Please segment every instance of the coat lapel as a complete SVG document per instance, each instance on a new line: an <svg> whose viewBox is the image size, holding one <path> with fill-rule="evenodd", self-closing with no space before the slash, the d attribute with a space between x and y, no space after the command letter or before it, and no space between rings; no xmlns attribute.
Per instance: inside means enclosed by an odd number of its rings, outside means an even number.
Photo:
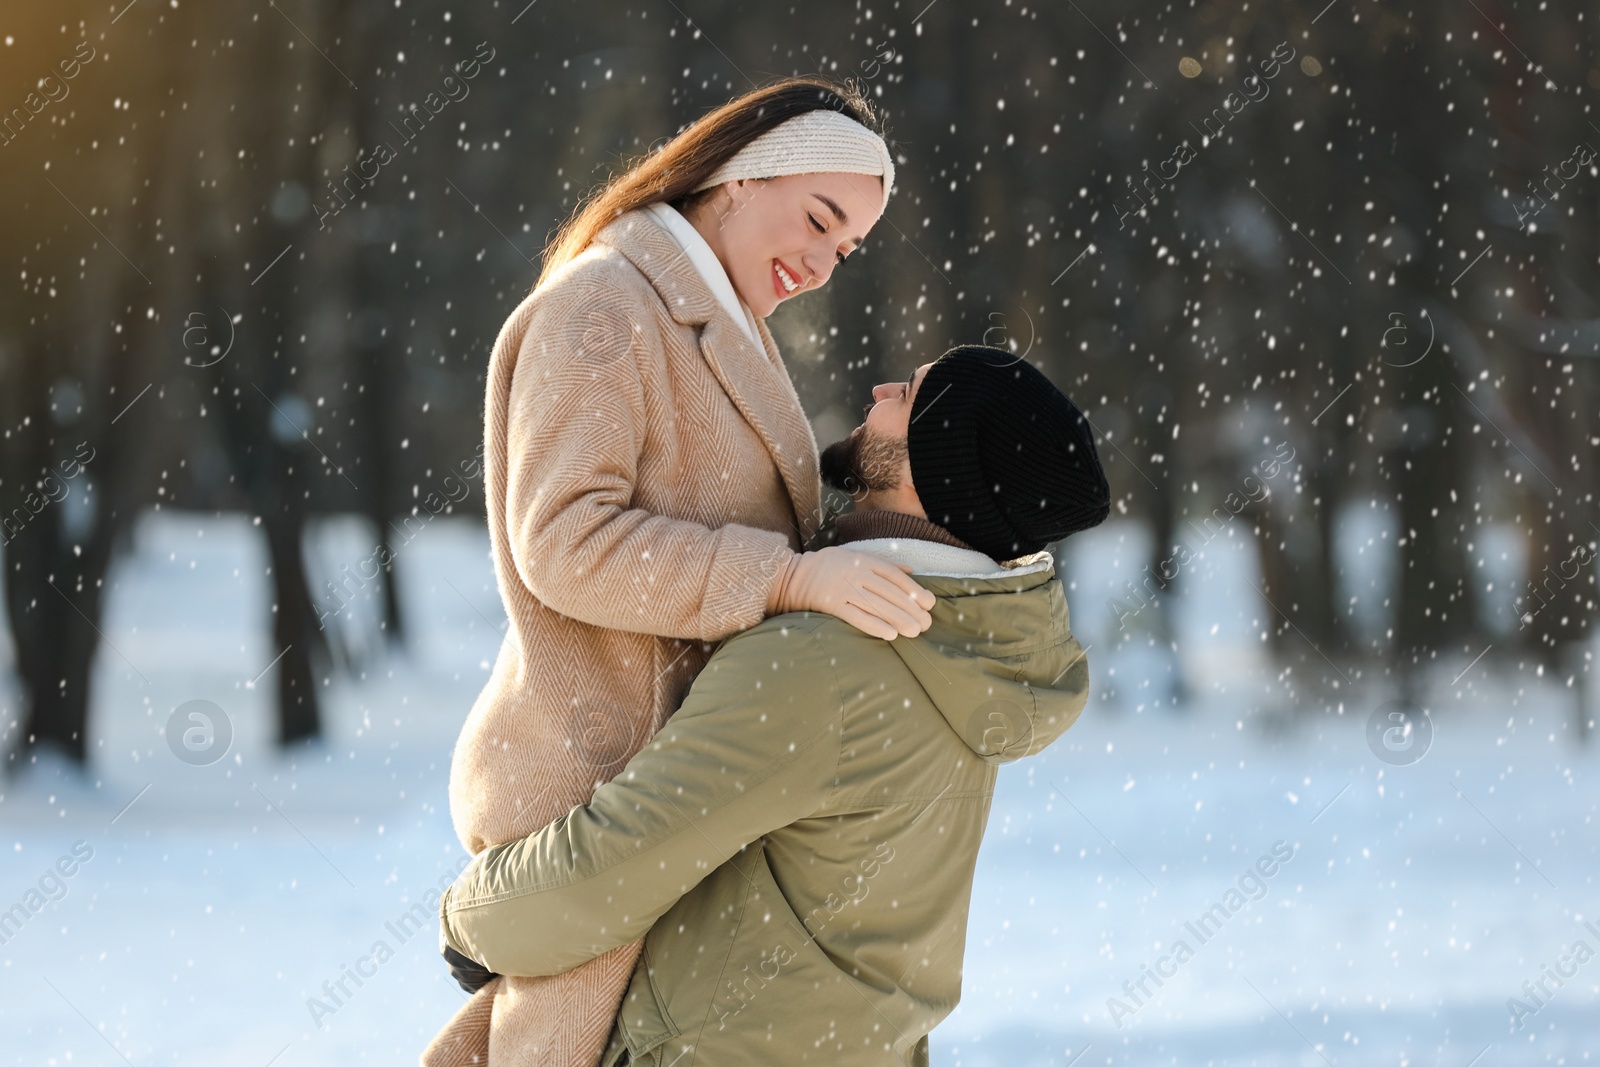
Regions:
<svg viewBox="0 0 1600 1067"><path fill-rule="evenodd" d="M771 334L763 320L756 320L762 348L758 350L713 294L671 232L646 211L636 210L617 218L595 237L618 250L646 275L677 322L697 328L701 355L729 398L764 443L784 481L797 521L797 531L802 546L811 540L822 520L816 440Z"/></svg>

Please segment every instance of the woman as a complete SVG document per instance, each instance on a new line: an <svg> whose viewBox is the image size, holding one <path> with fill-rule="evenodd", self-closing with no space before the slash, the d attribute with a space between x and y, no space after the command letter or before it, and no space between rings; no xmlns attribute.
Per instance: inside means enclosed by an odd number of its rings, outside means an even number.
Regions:
<svg viewBox="0 0 1600 1067"><path fill-rule="evenodd" d="M893 184L893 163L869 104L856 92L813 78L795 78L757 89L713 111L600 190L554 235L538 282L503 326L491 357L486 404L485 488L495 574L511 622L491 677L464 726L451 763L450 802L455 829L470 852L528 834L591 797L671 715L719 641L774 614L797 609L829 612L886 641L926 630L933 599L901 566L838 545L803 554L821 519L817 444L764 318L782 301L822 286L880 218ZM479 989L422 1056L426 1067L519 1063L590 1067L599 1059L640 948L636 942L554 978L499 978Z"/></svg>

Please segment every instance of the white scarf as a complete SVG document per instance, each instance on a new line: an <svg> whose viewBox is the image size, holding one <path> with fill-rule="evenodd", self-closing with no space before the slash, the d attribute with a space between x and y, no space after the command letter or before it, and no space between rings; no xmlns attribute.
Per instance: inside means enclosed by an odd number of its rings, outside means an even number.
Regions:
<svg viewBox="0 0 1600 1067"><path fill-rule="evenodd" d="M647 208L668 228L719 301L736 323L740 324L757 350L765 354L753 314L738 296L724 268L709 244L689 220L680 212L665 202L656 202Z"/></svg>
<svg viewBox="0 0 1600 1067"><path fill-rule="evenodd" d="M1042 571L1053 565L1053 558L1047 550L1007 567L981 552L916 538L884 538L855 540L843 543L843 547L911 565L913 575L996 578Z"/></svg>

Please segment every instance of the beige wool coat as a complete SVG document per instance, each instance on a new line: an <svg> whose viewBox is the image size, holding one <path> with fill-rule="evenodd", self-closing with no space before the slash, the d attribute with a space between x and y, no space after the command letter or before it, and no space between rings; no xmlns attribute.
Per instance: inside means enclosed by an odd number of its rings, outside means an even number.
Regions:
<svg viewBox="0 0 1600 1067"><path fill-rule="evenodd" d="M521 302L498 333L487 375L484 482L494 570L510 623L488 682L467 718L452 757L449 791L452 820L463 845L473 853L530 834L592 797L670 717L722 639L758 624L785 557L809 542L821 519L817 443L769 330L759 318L760 351L717 299L668 229L644 210L614 219L587 249ZM496 979L473 995L422 1055L423 1067L593 1067L603 1051L639 951L636 940L560 976Z"/></svg>

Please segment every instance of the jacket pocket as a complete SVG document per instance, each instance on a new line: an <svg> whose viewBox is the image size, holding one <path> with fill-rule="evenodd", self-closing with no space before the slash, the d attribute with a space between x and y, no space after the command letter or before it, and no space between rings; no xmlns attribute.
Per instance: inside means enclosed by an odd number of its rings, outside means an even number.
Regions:
<svg viewBox="0 0 1600 1067"><path fill-rule="evenodd" d="M661 1060L658 1050L664 1043L679 1035L679 1030L665 1009L662 998L653 980L650 954L647 946L641 953L620 1008L616 1025L626 1048L626 1058L620 1062L638 1065L655 1064Z"/></svg>

